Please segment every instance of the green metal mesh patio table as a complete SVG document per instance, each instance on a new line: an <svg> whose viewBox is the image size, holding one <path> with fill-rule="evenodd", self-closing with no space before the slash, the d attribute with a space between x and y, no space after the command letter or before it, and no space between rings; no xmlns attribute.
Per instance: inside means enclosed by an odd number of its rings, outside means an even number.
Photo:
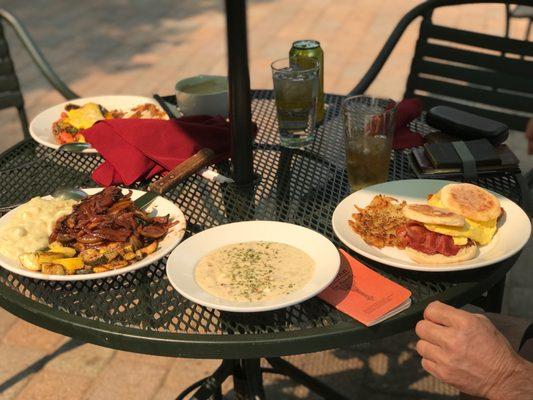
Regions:
<svg viewBox="0 0 533 400"><path fill-rule="evenodd" d="M169 283L165 273L166 258L141 270L104 280L72 282L50 282L24 278L0 268L0 305L17 316L44 328L94 344L134 352L165 356L235 360L225 365L235 374L236 367L242 375L235 378L237 387L245 381L262 393L258 359L265 357L279 370L306 384L330 399L337 396L312 378L298 375L300 371L281 360L279 356L312 352L350 345L383 337L413 328L428 303L436 299L455 305L463 305L480 296L502 279L517 259L516 255L494 266L470 271L434 274L394 269L363 258L366 264L412 291L412 307L374 327L367 328L316 298L282 310L255 314L232 314L202 307L180 296ZM299 150L282 149L279 145L275 108L272 91L253 91L253 119L259 129L254 145L254 168L257 178L254 186L246 189L230 184L213 183L198 176L190 177L165 195L181 207L188 220L188 235L228 222L257 219L286 221L316 230L343 247L333 234L330 221L334 208L349 193L345 168L342 126L340 107L343 96L326 95L327 112L324 124L318 129L317 138L311 147ZM91 173L102 160L98 155L59 153L26 140L0 156L0 205L18 204L35 196L48 194L62 186L92 187ZM499 193L520 204L523 199L516 176L504 175L477 179L474 183ZM406 151L394 151L391 155L389 180L414 178L409 166ZM219 370L218 375L196 385L220 396L219 389L212 389L227 371ZM411 126L419 132L428 132L429 127L420 120ZM222 173L229 174L229 162L216 166ZM135 186L141 189L146 188L148 181Z"/></svg>

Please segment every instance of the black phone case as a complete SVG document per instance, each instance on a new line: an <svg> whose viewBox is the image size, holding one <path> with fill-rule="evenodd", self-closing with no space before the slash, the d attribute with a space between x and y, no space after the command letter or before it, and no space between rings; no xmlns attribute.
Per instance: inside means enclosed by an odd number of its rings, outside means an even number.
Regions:
<svg viewBox="0 0 533 400"><path fill-rule="evenodd" d="M465 140L481 139L485 138L495 145L503 143L507 138L509 134L509 129L505 124L483 117L446 106L436 106L427 111L426 120L429 125L445 133L451 134Z"/></svg>

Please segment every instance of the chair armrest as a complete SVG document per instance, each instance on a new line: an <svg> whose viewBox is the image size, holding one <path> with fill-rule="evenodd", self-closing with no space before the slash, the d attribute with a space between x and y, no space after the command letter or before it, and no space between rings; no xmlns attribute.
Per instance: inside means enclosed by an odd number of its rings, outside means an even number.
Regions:
<svg viewBox="0 0 533 400"><path fill-rule="evenodd" d="M2 18L11 25L11 26L29 54L38 67L41 72L52 86L64 96L68 100L80 97L68 87L59 77L46 60L29 33L17 18L7 11L3 9L0 9L0 18Z"/></svg>

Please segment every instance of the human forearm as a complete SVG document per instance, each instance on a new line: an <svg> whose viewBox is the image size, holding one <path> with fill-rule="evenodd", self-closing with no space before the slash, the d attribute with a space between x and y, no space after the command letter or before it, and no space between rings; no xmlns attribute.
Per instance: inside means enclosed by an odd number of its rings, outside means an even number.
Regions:
<svg viewBox="0 0 533 400"><path fill-rule="evenodd" d="M488 400L520 400L533 398L533 363L527 361L521 358L517 357L516 363L510 374L499 384L495 386L493 392L489 393Z"/></svg>

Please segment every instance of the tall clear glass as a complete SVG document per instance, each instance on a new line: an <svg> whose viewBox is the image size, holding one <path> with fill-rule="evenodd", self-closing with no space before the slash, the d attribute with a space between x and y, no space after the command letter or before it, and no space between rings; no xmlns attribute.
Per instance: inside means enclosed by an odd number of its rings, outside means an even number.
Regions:
<svg viewBox="0 0 533 400"><path fill-rule="evenodd" d="M316 117L317 96L319 81L319 65L317 60L311 58L301 59L285 58L273 62L271 66L273 76L274 92L279 126L281 146L293 148L299 148L310 144L314 141Z"/></svg>
<svg viewBox="0 0 533 400"><path fill-rule="evenodd" d="M395 125L396 107L395 102L389 99L382 99L365 96L355 96L344 99L342 107L342 111L344 126L346 158L346 164L350 188L352 192L356 191L368 186L387 181Z"/></svg>

